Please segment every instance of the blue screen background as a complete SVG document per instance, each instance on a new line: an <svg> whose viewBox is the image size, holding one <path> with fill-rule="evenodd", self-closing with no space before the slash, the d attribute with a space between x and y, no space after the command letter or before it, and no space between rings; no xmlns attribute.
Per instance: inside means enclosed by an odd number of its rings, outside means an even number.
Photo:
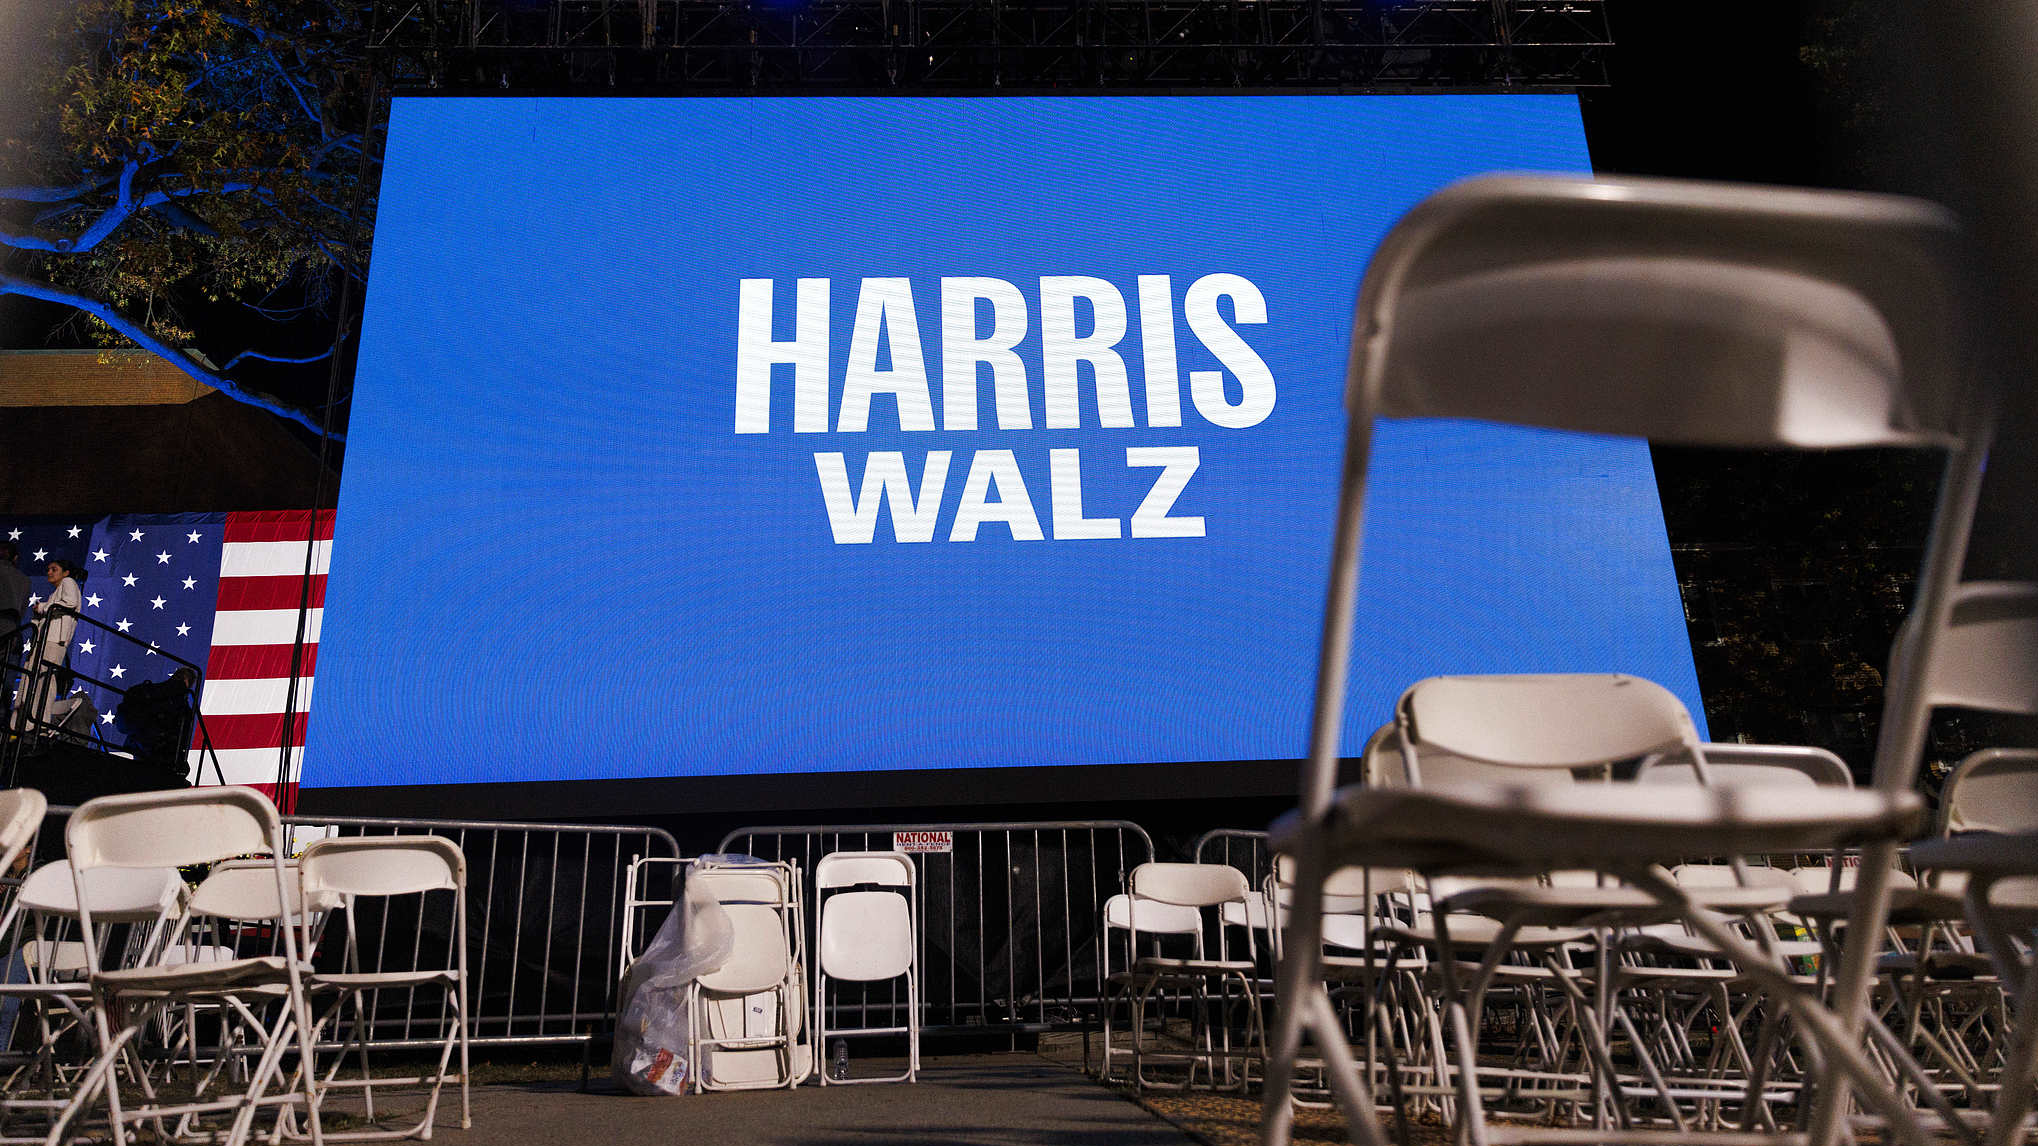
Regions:
<svg viewBox="0 0 2038 1146"><path fill-rule="evenodd" d="M1338 471L1349 319L1368 254L1400 213L1445 182L1484 171L1589 169L1576 99L1563 96L680 99L398 98L391 119L304 783L319 786L1292 758L1304 753ZM1377 434L1345 745L1353 753L1410 681L1450 672L1621 670L1661 680L1703 715L1646 444L1465 423L1386 422ZM942 412L939 281L944 275L1003 278L1026 296L1030 430L999 430L985 370L978 430L902 431L893 398L875 398L867 433L792 433L791 373L779 368L767 434L733 433L739 279L773 279L777 339L791 339L795 279L831 279L831 431L862 278L910 278L936 417ZM1102 429L1085 367L1079 429L1046 430L1042 418L1039 279L1087 275L1114 283L1133 313L1123 342L1137 424ZM1221 428L1197 416L1187 374L1221 367L1185 325L1181 297L1192 281L1216 272L1245 276L1265 295L1267 323L1235 326L1279 384L1272 415L1248 429ZM888 508L871 545L835 544L816 475L816 452L843 452L853 493L871 451L901 451L917 488L929 450L953 453L934 541L895 543ZM1127 467L1126 447L1197 446L1201 463L1171 513L1205 518L1202 538L1052 539L1048 450L1080 449L1085 514L1129 519L1159 470ZM977 450L1011 450L1048 539L1023 542L991 523L969 544L948 540L958 494ZM1171 276L1183 425L1146 425L1136 280Z"/></svg>

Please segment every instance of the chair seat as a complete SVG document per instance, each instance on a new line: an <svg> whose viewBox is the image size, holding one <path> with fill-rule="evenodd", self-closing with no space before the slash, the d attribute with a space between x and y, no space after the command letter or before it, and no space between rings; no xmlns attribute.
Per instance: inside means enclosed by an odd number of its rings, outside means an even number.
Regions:
<svg viewBox="0 0 2038 1146"><path fill-rule="evenodd" d="M1918 842L1911 849L1912 860L1919 868L1977 872L1995 875L2038 875L2038 834L2028 833L2004 834L1980 832Z"/></svg>
<svg viewBox="0 0 2038 1146"><path fill-rule="evenodd" d="M1538 872L1559 868L1658 863L1705 855L1811 852L1865 840L1913 836L1926 815L1917 794L1847 789L1793 789L1781 796L1775 788L1732 786L1702 788L1623 784L1529 786L1466 784L1444 790L1356 787L1340 789L1323 825L1335 864L1492 874ZM1275 850L1291 850L1308 842L1298 813L1290 813L1274 825L1269 843Z"/></svg>
<svg viewBox="0 0 2038 1146"><path fill-rule="evenodd" d="M1250 960L1230 960L1202 959L1189 957L1143 956L1137 960L1134 966L1136 972L1179 972L1209 974L1240 973L1252 973L1258 966Z"/></svg>
<svg viewBox="0 0 2038 1146"><path fill-rule="evenodd" d="M1392 959L1383 956L1370 959L1354 955L1325 955L1321 964L1326 980L1349 981L1370 973L1381 975L1405 971L1424 972L1432 965L1429 959L1421 956Z"/></svg>
<svg viewBox="0 0 2038 1146"><path fill-rule="evenodd" d="M209 945L194 947L174 946L163 952L160 962L164 967L188 964L217 963L232 961L238 957L235 948L221 945Z"/></svg>
<svg viewBox="0 0 2038 1146"><path fill-rule="evenodd" d="M1452 947L1485 947L1497 937L1503 925L1498 921L1481 915L1453 915L1448 922ZM1591 937L1590 931L1576 928L1552 928L1536 926L1521 927L1513 940L1513 945L1522 948L1549 947L1585 941ZM1382 925L1375 930L1381 939L1428 947L1438 944L1433 916L1426 914L1419 917L1414 926Z"/></svg>
<svg viewBox="0 0 2038 1146"><path fill-rule="evenodd" d="M457 972L449 969L359 973L310 974L304 979L307 989L330 988L345 989L387 986L399 987L440 983L451 984L457 981Z"/></svg>
<svg viewBox="0 0 2038 1146"><path fill-rule="evenodd" d="M1904 926L1962 919L1964 909L1960 896L1932 888L1895 888L1890 891L1889 926ZM1823 921L1845 920L1852 911L1856 900L1856 894L1850 890L1794 896L1789 903L1789 910L1802 918Z"/></svg>
<svg viewBox="0 0 2038 1146"><path fill-rule="evenodd" d="M1331 914L1322 917L1323 941L1326 946L1351 950L1364 950L1376 924L1361 915Z"/></svg>
<svg viewBox="0 0 2038 1146"><path fill-rule="evenodd" d="M1474 888L1448 897L1437 906L1454 914L1465 912L1544 927L1639 926L1676 919L1683 913L1680 907L1668 905L1643 889L1627 886L1526 886L1512 884ZM1792 890L1774 885L1750 887L1705 887L1684 889L1691 901L1702 908L1718 912L1768 911L1782 906L1790 900Z"/></svg>
<svg viewBox="0 0 2038 1146"><path fill-rule="evenodd" d="M171 993L225 991L272 984L285 980L289 966L282 956L260 956L239 959L137 967L101 972L94 977L94 982L117 991L154 991ZM309 974L311 968L300 965L301 973Z"/></svg>
<svg viewBox="0 0 2038 1146"><path fill-rule="evenodd" d="M1735 968L1707 968L1628 966L1617 967L1615 976L1617 981L1643 984L1659 989L1667 986L1718 983L1738 984L1747 977L1745 973Z"/></svg>
<svg viewBox="0 0 2038 1146"><path fill-rule="evenodd" d="M1704 937L1681 933L1650 932L1622 937L1622 949L1651 954L1665 954L1696 958L1723 958L1717 946ZM1783 959L1823 955L1824 946L1815 940L1775 940L1772 945L1775 954Z"/></svg>
<svg viewBox="0 0 2038 1146"><path fill-rule="evenodd" d="M1987 955L1978 953L1937 951L1925 957L1923 972L1925 977L1936 980L1961 981L1994 976L1996 970ZM1913 952L1887 952L1878 957L1877 971L1884 974L1909 974L1918 970L1918 956Z"/></svg>

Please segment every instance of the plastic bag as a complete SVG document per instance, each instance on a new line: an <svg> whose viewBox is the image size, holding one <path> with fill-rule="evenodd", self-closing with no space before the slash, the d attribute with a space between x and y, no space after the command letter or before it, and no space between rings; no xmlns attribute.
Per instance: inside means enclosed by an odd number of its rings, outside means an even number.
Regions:
<svg viewBox="0 0 2038 1146"><path fill-rule="evenodd" d="M612 1075L634 1095L683 1094L699 1065L689 1062L690 986L702 975L721 966L733 950L734 936L730 919L722 906L688 879L684 894L664 921L649 947L631 966L622 987L620 1012L612 1056Z"/></svg>

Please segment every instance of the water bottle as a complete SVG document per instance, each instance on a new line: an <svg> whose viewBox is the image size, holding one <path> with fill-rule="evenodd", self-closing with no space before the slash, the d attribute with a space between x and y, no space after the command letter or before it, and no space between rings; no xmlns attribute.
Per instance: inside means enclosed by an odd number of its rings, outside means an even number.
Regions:
<svg viewBox="0 0 2038 1146"><path fill-rule="evenodd" d="M849 1053L846 1039L837 1038L832 1042L830 1077L834 1080L841 1081L848 1079L848 1065Z"/></svg>

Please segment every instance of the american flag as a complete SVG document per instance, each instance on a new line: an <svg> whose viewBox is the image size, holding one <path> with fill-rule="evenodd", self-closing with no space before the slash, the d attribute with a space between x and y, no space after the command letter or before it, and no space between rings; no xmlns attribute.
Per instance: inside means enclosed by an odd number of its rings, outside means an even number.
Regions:
<svg viewBox="0 0 2038 1146"><path fill-rule="evenodd" d="M36 601L50 592L44 572L49 559L66 558L89 571L80 591L84 618L73 640L71 666L100 714L97 732L114 749L123 739L113 722L120 697L100 684L122 688L168 677L180 659L201 667L205 679L200 706L203 723L190 751L194 782L248 784L274 795L286 742L290 753L283 804L294 803L321 620L333 516L299 511L114 516L91 520L39 518L0 522L0 534L16 542ZM309 605L294 710L286 738L284 721L305 582L307 534L313 534Z"/></svg>

